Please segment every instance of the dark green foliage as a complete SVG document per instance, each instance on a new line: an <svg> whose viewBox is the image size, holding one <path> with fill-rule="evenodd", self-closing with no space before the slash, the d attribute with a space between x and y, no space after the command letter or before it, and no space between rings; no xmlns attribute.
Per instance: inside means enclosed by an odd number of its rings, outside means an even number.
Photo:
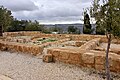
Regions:
<svg viewBox="0 0 120 80"><path fill-rule="evenodd" d="M97 21L96 24L96 34L103 35L105 35L105 30L104 26L100 25L99 21Z"/></svg>
<svg viewBox="0 0 120 80"><path fill-rule="evenodd" d="M41 28L43 33L50 34L51 34L51 32L49 28L43 26L42 28Z"/></svg>
<svg viewBox="0 0 120 80"><path fill-rule="evenodd" d="M96 24L97 28L96 29L96 33L101 34L105 34L105 32L113 34L114 36L118 36L118 33L120 36L119 32L120 22L120 7L119 3L120 5L120 0L104 0L105 4L104 2L104 5L100 5L99 2L101 0L94 0L93 5L93 9L92 7L90 13L91 11L91 16L95 18L96 20Z"/></svg>
<svg viewBox="0 0 120 80"><path fill-rule="evenodd" d="M13 16L10 15L12 14L11 11L6 8L5 8L2 6L0 6L0 26L2 30L0 30L1 35L2 37L2 32L5 31L6 31L6 30L10 25L13 19Z"/></svg>
<svg viewBox="0 0 120 80"><path fill-rule="evenodd" d="M39 39L36 41L41 41L42 43L51 42L58 41L56 39L52 38L41 38L43 39Z"/></svg>
<svg viewBox="0 0 120 80"><path fill-rule="evenodd" d="M69 35L70 33L74 33L74 34L77 32L77 28L73 26L69 26L68 29L68 31Z"/></svg>
<svg viewBox="0 0 120 80"><path fill-rule="evenodd" d="M54 32L62 33L62 28L56 27L57 26L49 28L49 30L51 33Z"/></svg>
<svg viewBox="0 0 120 80"><path fill-rule="evenodd" d="M58 32L59 31L59 27L58 29L55 25L55 27L52 27L52 31L54 32Z"/></svg>
<svg viewBox="0 0 120 80"><path fill-rule="evenodd" d="M5 31L11 31L9 32L14 31L38 31L45 32L46 31L43 25L40 25L39 22L35 21L37 20L33 21L28 20L30 21L26 20L19 20L12 18L14 17L10 15L12 14L10 10L7 10L7 8L5 8L2 6L0 6L0 35L2 35L2 32Z"/></svg>
<svg viewBox="0 0 120 80"><path fill-rule="evenodd" d="M25 29L25 31L39 31L38 28L39 27L39 23L37 21L33 22L29 21L26 26Z"/></svg>
<svg viewBox="0 0 120 80"><path fill-rule="evenodd" d="M21 20L16 20L16 19L12 21L11 26L6 30L9 31L39 31L43 32L44 30L44 26L39 24L40 23L35 20L34 22L33 22L29 20L30 21L24 20L19 21Z"/></svg>
<svg viewBox="0 0 120 80"><path fill-rule="evenodd" d="M86 13L88 12L84 12L84 22L83 33L86 34L91 34L92 30L91 27L92 27L90 23L90 19L88 14Z"/></svg>
<svg viewBox="0 0 120 80"><path fill-rule="evenodd" d="M25 29L25 23L22 22L24 21L14 20L13 20L11 24L12 25L8 27L7 31L21 31Z"/></svg>

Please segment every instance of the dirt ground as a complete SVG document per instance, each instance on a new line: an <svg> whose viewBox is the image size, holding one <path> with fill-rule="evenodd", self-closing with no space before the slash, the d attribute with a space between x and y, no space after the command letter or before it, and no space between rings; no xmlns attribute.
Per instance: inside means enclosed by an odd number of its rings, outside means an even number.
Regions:
<svg viewBox="0 0 120 80"><path fill-rule="evenodd" d="M0 74L5 75L13 79L14 80L105 80L104 77L105 79L104 75L99 75L101 74L96 72L96 71L88 69L82 68L72 65L62 63L58 62L54 63L45 63L40 59L34 56L28 54L18 53L2 52L0 52ZM114 76L116 77L112 80L120 80L120 77L118 76Z"/></svg>

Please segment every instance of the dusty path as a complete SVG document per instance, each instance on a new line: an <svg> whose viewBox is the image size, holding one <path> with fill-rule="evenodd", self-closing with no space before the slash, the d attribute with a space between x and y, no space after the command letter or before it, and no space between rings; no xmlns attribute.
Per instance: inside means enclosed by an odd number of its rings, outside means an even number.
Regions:
<svg viewBox="0 0 120 80"><path fill-rule="evenodd" d="M44 63L43 64L42 59L39 59L33 56L26 54L19 53L21 54L16 53L4 52L0 52L0 74L5 75L13 79L14 80L105 80L102 78L100 78L100 76L96 74L90 74L90 72L89 71L85 71L82 69L76 66L66 64L57 62L58 63ZM113 79L116 80L120 80L120 79Z"/></svg>
<svg viewBox="0 0 120 80"><path fill-rule="evenodd" d="M4 75L0 75L0 80L12 80L12 79Z"/></svg>

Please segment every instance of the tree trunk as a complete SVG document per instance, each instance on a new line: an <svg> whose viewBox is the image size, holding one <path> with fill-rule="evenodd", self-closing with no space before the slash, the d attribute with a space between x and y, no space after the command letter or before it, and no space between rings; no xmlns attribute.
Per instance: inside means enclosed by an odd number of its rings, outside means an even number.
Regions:
<svg viewBox="0 0 120 80"><path fill-rule="evenodd" d="M0 36L3 36L2 32L3 34L3 29L1 25L0 26Z"/></svg>
<svg viewBox="0 0 120 80"><path fill-rule="evenodd" d="M110 80L110 78L111 80L110 75L109 62L109 52L111 41L111 34L107 34L108 43L106 53L106 65L105 63L106 72L107 80Z"/></svg>

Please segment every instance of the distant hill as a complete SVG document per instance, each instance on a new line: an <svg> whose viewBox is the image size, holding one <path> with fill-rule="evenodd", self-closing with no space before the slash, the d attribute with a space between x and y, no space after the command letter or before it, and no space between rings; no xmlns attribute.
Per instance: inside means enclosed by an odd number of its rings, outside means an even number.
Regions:
<svg viewBox="0 0 120 80"><path fill-rule="evenodd" d="M67 32L69 26L73 26L78 28L82 34L83 32L83 24L77 24L79 23L75 24L54 24L56 25L48 24L43 25L48 28L54 27L58 27L62 29L64 31L62 32ZM92 24L92 28L96 29L95 28L95 24ZM95 31L94 32L95 34Z"/></svg>

